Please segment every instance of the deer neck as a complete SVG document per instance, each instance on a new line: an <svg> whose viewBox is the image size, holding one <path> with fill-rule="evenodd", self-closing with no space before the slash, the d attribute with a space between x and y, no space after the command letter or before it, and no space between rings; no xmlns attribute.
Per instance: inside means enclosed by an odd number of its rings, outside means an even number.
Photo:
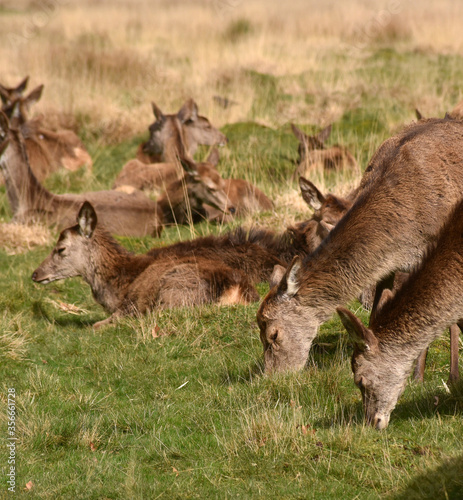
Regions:
<svg viewBox="0 0 463 500"><path fill-rule="evenodd" d="M18 131L11 131L10 145L7 148L0 163L5 180L7 189L7 193L13 212L14 218L20 218L22 214L38 210L45 210L50 204L54 196L41 185L31 170L24 142Z"/></svg>
<svg viewBox="0 0 463 500"><path fill-rule="evenodd" d="M100 230L93 235L94 241L88 253L89 259L82 272L82 277L90 286L95 300L107 310L112 313L118 309L126 296L131 283L155 260L147 255L134 255L123 248L106 232Z"/></svg>

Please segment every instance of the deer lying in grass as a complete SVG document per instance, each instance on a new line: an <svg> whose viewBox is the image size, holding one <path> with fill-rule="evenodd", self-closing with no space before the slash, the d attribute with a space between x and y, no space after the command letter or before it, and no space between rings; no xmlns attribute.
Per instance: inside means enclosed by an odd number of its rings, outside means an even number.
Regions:
<svg viewBox="0 0 463 500"><path fill-rule="evenodd" d="M347 309L338 308L339 315L354 343L352 366L355 382L361 391L367 421L379 429L385 429L389 423L390 415L402 393L416 357L420 353L450 325L456 323L463 326L463 202L460 202L450 216L441 230L437 242L430 245L423 261L393 297L385 291L382 302L370 320L369 328L365 327L361 321Z"/></svg>
<svg viewBox="0 0 463 500"><path fill-rule="evenodd" d="M463 121L431 119L412 124L397 135L385 141L373 156L361 184L361 188L353 205L314 253L303 260L296 256L277 285L272 288L261 304L257 316L264 353L266 371L299 370L305 365L307 356L320 324L329 319L336 309L357 296L363 288L386 279L397 270L409 271L421 261L429 243L435 241L441 226L448 216L456 202L460 200L463 187Z"/></svg>
<svg viewBox="0 0 463 500"><path fill-rule="evenodd" d="M131 195L115 191L101 191L78 194L63 194L57 195L50 192L43 187L32 172L29 163L25 145L20 131L11 127L5 114L0 111L0 167L5 180L7 194L13 214L13 220L22 223L32 223L38 221L42 221L49 225L56 225L62 227L69 225L75 218L77 212L83 201L88 200L93 204L101 221L111 233L129 236L159 235L162 230L162 223L156 213L157 205L142 193L138 192Z"/></svg>
<svg viewBox="0 0 463 500"><path fill-rule="evenodd" d="M306 175L312 171L319 165L326 169L342 169L347 168L351 169L358 168L358 164L352 154L344 147L337 145L325 148L325 142L331 134L331 125L325 128L316 135L310 136L306 134L293 124L291 124L292 131L299 141L298 153L299 155L298 162L298 166L293 174L293 178Z"/></svg>
<svg viewBox="0 0 463 500"><path fill-rule="evenodd" d="M213 126L207 118L198 114L198 107L193 99L188 99L176 114L165 115L153 101L152 108L156 120L149 127L150 136L148 141L140 145L137 152L137 158L145 163L164 162L174 162L177 155L184 156L193 156L199 144L211 146L217 145L221 146L227 143L227 137ZM184 146L185 150L179 150L179 133L181 137L181 141Z"/></svg>
<svg viewBox="0 0 463 500"><path fill-rule="evenodd" d="M246 303L258 300L257 291L244 275L217 260L206 259L198 256L181 259L173 255L166 255L162 258L155 259L147 255L134 255L122 248L97 222L97 214L90 203L84 202L77 215L77 225L68 228L61 232L56 246L51 253L33 273L32 279L36 282L45 284L60 279L76 276L80 276L90 285L95 300L111 313L110 317L94 324L94 328L98 328L127 315L141 314L159 308L200 305L214 302L224 305Z"/></svg>
<svg viewBox="0 0 463 500"><path fill-rule="evenodd" d="M40 118L28 119L29 111L32 105L36 103L41 97L44 85L40 85L24 97L20 96L3 105L2 110L14 126L20 128L28 155L31 168L38 180L42 181L51 173L61 168L73 171L85 166L89 171L92 167L92 160L78 136L71 130L52 131L43 126Z"/></svg>

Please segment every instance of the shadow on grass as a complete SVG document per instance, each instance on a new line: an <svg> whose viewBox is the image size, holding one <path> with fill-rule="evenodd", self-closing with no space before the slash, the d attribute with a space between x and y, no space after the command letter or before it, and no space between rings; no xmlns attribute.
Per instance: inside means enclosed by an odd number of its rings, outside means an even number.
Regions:
<svg viewBox="0 0 463 500"><path fill-rule="evenodd" d="M440 466L433 470L429 470L415 477L411 483L406 487L404 491L392 497L393 500L433 500L440 499L459 500L463 498L463 455L445 462Z"/></svg>
<svg viewBox="0 0 463 500"><path fill-rule="evenodd" d="M226 385L239 383L243 384L244 383L246 384L252 382L255 378L259 378L263 376L264 370L264 364L263 359L253 361L246 369L246 367L238 369L239 368L233 367L227 368L221 376L221 382Z"/></svg>
<svg viewBox="0 0 463 500"><path fill-rule="evenodd" d="M57 317L49 312L46 307L45 308L41 302L37 301L32 304L32 311L35 318L42 319L60 326L62 327L71 326L82 328L86 328L93 325L96 322L104 318L90 314L83 316L78 316L70 314Z"/></svg>

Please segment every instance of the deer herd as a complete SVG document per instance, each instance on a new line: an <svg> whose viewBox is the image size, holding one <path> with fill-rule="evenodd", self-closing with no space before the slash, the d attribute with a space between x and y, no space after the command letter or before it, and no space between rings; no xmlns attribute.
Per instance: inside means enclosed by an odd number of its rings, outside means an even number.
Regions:
<svg viewBox="0 0 463 500"><path fill-rule="evenodd" d="M384 429L415 365L415 378L422 381L428 344L450 327L450 382L458 379L459 326L463 326L463 102L443 118L425 118L417 111L417 120L383 143L371 158L358 187L344 198L320 191L309 179L315 169L360 169L354 157L343 145L326 146L331 125L311 137L292 124L292 130L299 142L299 159L292 178L298 179L302 198L313 211L312 217L276 232L268 229L242 226L219 236L206 236L153 249L140 256L127 251L112 236L159 236L168 224L193 224L202 220L225 224L238 217L276 209L273 201L248 180L223 178L219 171L219 147L227 144L227 138L198 112L198 105L189 98L176 114L165 114L152 102L155 120L149 127L149 139L138 147L135 157L120 168L112 189L75 194L53 194L42 183L56 169L92 169L92 159L77 135L72 130L51 130L42 116L32 118L30 109L42 96L43 84L26 94L28 77L15 87L0 86L0 168L14 222L29 224L40 222L62 230L53 251L32 274L32 281L43 284L79 275L89 284L95 299L111 316L94 324L96 329L122 318L155 309L216 303L220 305L247 304L261 300L255 285L267 281L271 288L258 307L257 317L266 373L302 370L320 326L337 312L353 344L352 367L355 383L361 391L366 420L377 429ZM371 311L368 327L345 306L356 297ZM197 162L192 158L199 145L211 146L207 161Z"/></svg>

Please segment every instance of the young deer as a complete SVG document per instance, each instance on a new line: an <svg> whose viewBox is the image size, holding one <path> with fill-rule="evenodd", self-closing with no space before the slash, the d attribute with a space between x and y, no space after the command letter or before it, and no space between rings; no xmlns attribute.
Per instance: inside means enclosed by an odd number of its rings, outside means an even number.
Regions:
<svg viewBox="0 0 463 500"><path fill-rule="evenodd" d="M455 323L462 325L463 313L463 202L459 202L440 232L437 242L430 244L423 262L411 275L394 296L386 291L375 315L370 318L370 325L368 329L354 314L343 308L337 309L342 321L354 343L352 362L355 383L361 391L367 421L380 430L387 427L392 412L404 388L416 357L449 326Z"/></svg>
<svg viewBox="0 0 463 500"><path fill-rule="evenodd" d="M306 175L315 169L319 164L325 169L340 169L347 168L351 169L358 168L358 164L352 154L344 147L337 145L325 148L325 142L331 134L331 125L325 128L316 135L310 136L306 134L293 124L291 124L292 131L299 141L298 154L299 154L298 165L293 175L293 178Z"/></svg>
<svg viewBox="0 0 463 500"><path fill-rule="evenodd" d="M13 220L17 222L30 223L40 220L50 225L67 226L74 220L77 212L83 201L88 200L93 203L100 219L107 229L112 233L129 236L159 235L162 230L162 223L156 213L157 204L139 192L130 195L115 191L101 191L78 194L54 194L45 189L32 172L29 163L26 148L20 131L11 127L5 114L0 111L0 166L6 185L7 194L13 214Z"/></svg>
<svg viewBox="0 0 463 500"><path fill-rule="evenodd" d="M19 128L23 136L31 168L38 180L42 181L51 173L61 168L74 171L84 166L91 170L93 162L82 142L74 132L69 130L52 131L43 126L40 118L28 119L30 107L41 98L44 85L40 85L24 97L19 96L3 106L2 110L10 120L12 126Z"/></svg>
<svg viewBox="0 0 463 500"><path fill-rule="evenodd" d="M140 314L159 308L165 308L198 305L215 302L223 305L243 303L245 304L259 299L258 293L248 279L239 272L227 266L220 261L202 258L198 256L178 258L174 255L166 255L162 258L155 259L147 255L135 255L122 248L97 222L97 214L90 203L84 202L77 215L77 225L68 228L61 232L56 246L51 253L34 272L32 276L33 281L45 284L57 280L80 275L90 286L95 300L112 315L108 318L94 324L94 328L98 328L127 315Z"/></svg>
<svg viewBox="0 0 463 500"><path fill-rule="evenodd" d="M297 370L304 366L313 340L321 323L329 319L337 308L358 295L363 288L379 282L398 270L409 271L420 262L429 243L436 240L440 228L456 202L460 200L463 187L463 122L447 119L431 119L411 124L400 133L384 142L371 159L354 204L314 253L303 260L296 257L278 284L270 291L261 304L257 316L264 352L266 371Z"/></svg>

